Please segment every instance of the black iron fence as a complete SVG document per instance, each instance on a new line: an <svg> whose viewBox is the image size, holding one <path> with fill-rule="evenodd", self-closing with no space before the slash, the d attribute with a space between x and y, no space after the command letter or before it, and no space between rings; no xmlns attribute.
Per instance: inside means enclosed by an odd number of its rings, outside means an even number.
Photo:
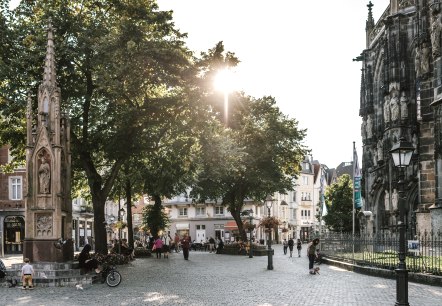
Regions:
<svg viewBox="0 0 442 306"><path fill-rule="evenodd" d="M395 233L368 235L355 235L344 233L327 233L322 235L320 247L322 255L328 258L336 259L363 266L368 266L394 270L398 265L399 233ZM442 275L442 232L425 232L419 233L413 237L406 240L407 246L406 260L407 268L410 272L425 273L436 275Z"/></svg>

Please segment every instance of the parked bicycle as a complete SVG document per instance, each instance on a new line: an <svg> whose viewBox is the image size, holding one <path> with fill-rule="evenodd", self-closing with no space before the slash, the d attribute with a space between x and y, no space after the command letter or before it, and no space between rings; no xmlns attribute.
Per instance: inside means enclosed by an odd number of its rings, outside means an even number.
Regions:
<svg viewBox="0 0 442 306"><path fill-rule="evenodd" d="M106 265L100 273L102 278L101 281L102 283L106 282L108 286L113 287L114 287L118 286L121 282L122 278L121 274L117 271L114 265Z"/></svg>

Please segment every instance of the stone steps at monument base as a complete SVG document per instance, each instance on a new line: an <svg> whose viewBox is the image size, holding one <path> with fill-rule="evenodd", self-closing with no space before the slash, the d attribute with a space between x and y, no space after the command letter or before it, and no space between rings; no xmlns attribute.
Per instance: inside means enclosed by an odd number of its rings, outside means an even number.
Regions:
<svg viewBox="0 0 442 306"><path fill-rule="evenodd" d="M34 269L33 282L35 286L47 287L58 286L74 286L78 284L91 284L99 278L99 275L94 272L86 273L78 268L78 262L65 263L40 262L36 263L32 263L33 269ZM13 279L17 284L17 286L21 286L22 278L22 273L21 269L24 264L20 263L18 264L11 264L12 269L7 269L7 274L6 281L1 286L8 287Z"/></svg>

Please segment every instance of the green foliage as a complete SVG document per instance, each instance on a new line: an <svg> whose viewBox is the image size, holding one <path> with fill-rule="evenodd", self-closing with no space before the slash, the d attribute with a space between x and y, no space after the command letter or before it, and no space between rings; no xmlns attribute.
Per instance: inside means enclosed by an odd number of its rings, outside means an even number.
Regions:
<svg viewBox="0 0 442 306"><path fill-rule="evenodd" d="M325 195L325 203L327 206L327 215L323 216L323 220L328 228L333 231L348 232L352 232L353 217L352 213L353 203L353 185L350 177L347 173L338 178L338 182L333 184L327 188ZM356 230L359 228L359 222L355 222Z"/></svg>
<svg viewBox="0 0 442 306"><path fill-rule="evenodd" d="M168 215L165 210L165 208L160 205L155 204L153 205L148 205L143 208L142 217L143 219L142 226L146 228L150 232L153 237L157 237L160 230L164 230L167 228L170 222Z"/></svg>

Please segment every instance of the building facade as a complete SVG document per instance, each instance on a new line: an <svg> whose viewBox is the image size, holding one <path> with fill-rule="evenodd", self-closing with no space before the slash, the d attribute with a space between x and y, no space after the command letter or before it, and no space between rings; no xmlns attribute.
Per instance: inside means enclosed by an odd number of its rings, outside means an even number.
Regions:
<svg viewBox="0 0 442 306"><path fill-rule="evenodd" d="M404 200L406 213L407 234L412 235L418 232L442 229L442 149L441 145L442 131L442 94L441 21L441 2L434 0L392 0L376 24L373 18L371 1L368 5L368 18L366 22L366 49L354 60L362 61L360 109L359 113L362 118L361 132L363 145L362 170L363 174L362 187L364 202L363 210L371 212L364 222L369 233L395 232L399 213L399 172L392 162L390 149L402 138L413 144L415 149L410 165L405 168Z"/></svg>

